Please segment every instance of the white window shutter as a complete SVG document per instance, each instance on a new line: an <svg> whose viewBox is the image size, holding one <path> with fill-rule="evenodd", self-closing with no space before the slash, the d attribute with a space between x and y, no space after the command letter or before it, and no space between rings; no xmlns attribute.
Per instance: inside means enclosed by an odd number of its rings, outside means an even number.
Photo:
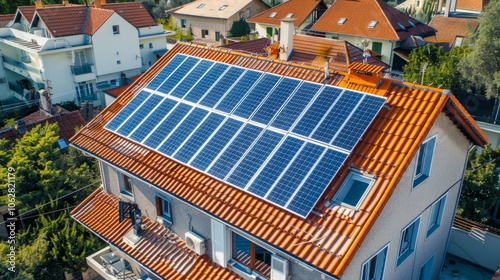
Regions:
<svg viewBox="0 0 500 280"><path fill-rule="evenodd" d="M288 274L288 261L285 259L273 254L271 258L271 280L287 280Z"/></svg>

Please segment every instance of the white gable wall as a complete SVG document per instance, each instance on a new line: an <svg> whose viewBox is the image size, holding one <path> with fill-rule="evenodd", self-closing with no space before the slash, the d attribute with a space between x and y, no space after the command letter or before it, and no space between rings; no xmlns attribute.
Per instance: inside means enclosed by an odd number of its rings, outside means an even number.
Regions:
<svg viewBox="0 0 500 280"><path fill-rule="evenodd" d="M384 279L418 279L420 268L435 253L433 270L431 279L437 279L440 271L445 252L449 232L454 215L456 201L459 191L469 142L448 117L441 113L427 138L437 134L437 139L430 177L412 190L412 184L415 165L415 157L407 170L390 199L341 278L343 280L348 279L359 280L363 263L386 245L389 244L388 254L385 267ZM419 216L420 221L415 252L396 268L396 264L402 230ZM433 203L439 199L444 193L448 193L440 227L426 239L427 228L430 212Z"/></svg>

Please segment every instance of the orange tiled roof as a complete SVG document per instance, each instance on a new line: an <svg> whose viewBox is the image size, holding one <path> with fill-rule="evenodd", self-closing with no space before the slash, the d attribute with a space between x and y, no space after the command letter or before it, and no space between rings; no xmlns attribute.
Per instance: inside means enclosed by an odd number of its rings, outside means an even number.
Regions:
<svg viewBox="0 0 500 280"><path fill-rule="evenodd" d="M463 10L474 11L481 12L486 5L491 1L487 0L457 0L456 9Z"/></svg>
<svg viewBox="0 0 500 280"><path fill-rule="evenodd" d="M271 25L280 26L281 20L286 17L289 13L293 14L292 18L296 19L294 25L297 29L307 18L318 5L321 12L327 9L326 5L323 1L315 0L289 0L272 8L265 11L252 17L246 21L250 22ZM273 17L269 17L273 13L277 14Z"/></svg>
<svg viewBox="0 0 500 280"><path fill-rule="evenodd" d="M381 1L375 0L359 0L355 1L347 0L337 0L310 29L314 31L344 34L372 38L377 38L396 41L403 40L412 35L417 35L422 37L426 37L434 34L435 30L392 7ZM377 21L377 23L372 29L368 26L371 21ZM341 18L347 18L343 24L337 24ZM403 25L404 29L399 26L398 23ZM409 22L413 22L413 27Z"/></svg>
<svg viewBox="0 0 500 280"><path fill-rule="evenodd" d="M117 3L103 4L101 9L106 9L114 11L126 20L131 24L137 28L152 26L156 26L157 24L142 3L143 2L126 2L122 3Z"/></svg>
<svg viewBox="0 0 500 280"><path fill-rule="evenodd" d="M83 33L87 34L92 35L105 23L108 18L112 16L113 12L112 10L98 9L89 9L85 25L85 28Z"/></svg>
<svg viewBox="0 0 500 280"><path fill-rule="evenodd" d="M36 10L35 6L20 6L18 7L18 11L29 23L32 20Z"/></svg>
<svg viewBox="0 0 500 280"><path fill-rule="evenodd" d="M69 6L65 7L54 7L38 9L36 11L40 18L45 24L47 26L47 30L55 37L71 36L72 35L82 34L84 30L84 22L86 10L86 6Z"/></svg>
<svg viewBox="0 0 500 280"><path fill-rule="evenodd" d="M169 232L164 226L143 217L143 224L147 226L147 230L143 234L142 238L134 249L123 241L123 237L133 228L131 224L128 220L119 223L118 202L117 198L99 188L82 202L80 205L71 212L71 216L93 231L108 243L119 248L124 252L146 267L165 279L173 280L176 279L211 279L215 280L224 279L231 280L240 278L228 270L215 264L206 256L198 256L187 247L183 240L174 235L165 239L164 236Z"/></svg>
<svg viewBox="0 0 500 280"><path fill-rule="evenodd" d="M444 49L449 49L457 36L465 37L467 35L476 31L479 22L478 18L468 17L446 17L443 15L435 15L429 24L432 27L438 31L435 36L426 38L426 41L443 45Z"/></svg>
<svg viewBox="0 0 500 280"><path fill-rule="evenodd" d="M282 250L303 260L313 266L332 275L341 276L384 207L422 142L440 113L445 109L458 126L464 126L465 135L477 144L484 145L488 140L478 127L470 122L470 117L457 100L439 89L421 88L384 79L377 89L345 81L341 75L333 75L327 83L388 97L385 105L330 184L308 218L302 218L258 198L237 188L228 185L181 164L154 151L104 129L104 125L142 88L153 78L176 53L181 53L315 82L321 82L324 77L323 71L309 67L236 53L187 44L177 44L152 67L121 96L71 139L73 145L129 172L210 214ZM378 178L357 213L339 206L331 209L324 204L335 194L351 165Z"/></svg>
<svg viewBox="0 0 500 280"><path fill-rule="evenodd" d="M0 27L5 27L8 23L14 19L15 15L16 14L0 14Z"/></svg>

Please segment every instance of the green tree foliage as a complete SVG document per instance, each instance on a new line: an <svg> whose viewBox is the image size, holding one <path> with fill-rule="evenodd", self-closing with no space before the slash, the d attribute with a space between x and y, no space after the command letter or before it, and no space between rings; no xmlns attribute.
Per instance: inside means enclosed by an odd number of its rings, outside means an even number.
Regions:
<svg viewBox="0 0 500 280"><path fill-rule="evenodd" d="M249 35L250 31L250 29L249 25L244 18L239 19L241 20L235 21L234 21L230 31L232 37L239 37L247 35Z"/></svg>
<svg viewBox="0 0 500 280"><path fill-rule="evenodd" d="M500 201L499 174L496 168L500 167L500 149L492 150L489 145L478 154L476 147L470 151L467 167L464 176L464 182L458 208L457 214L469 219L486 224L494 225L491 219L493 210L497 202Z"/></svg>
<svg viewBox="0 0 500 280"><path fill-rule="evenodd" d="M435 87L441 86L441 88L446 88L452 90L452 92L457 93L463 91L463 87L461 81L461 75L457 68L457 66L461 58L465 57L471 51L470 48L464 46L454 48L449 52L444 52L442 47L432 44L428 44L413 50L412 51L409 56L409 63L403 67L405 79L410 82L414 82L425 85L431 85ZM425 68L425 73L422 72Z"/></svg>
<svg viewBox="0 0 500 280"><path fill-rule="evenodd" d="M470 81L477 88L484 88L488 97L499 97L500 89L500 4L500 0L492 0L485 8L483 14L479 19L479 27L475 34L467 38L473 46L472 52L460 62L459 67L463 77Z"/></svg>

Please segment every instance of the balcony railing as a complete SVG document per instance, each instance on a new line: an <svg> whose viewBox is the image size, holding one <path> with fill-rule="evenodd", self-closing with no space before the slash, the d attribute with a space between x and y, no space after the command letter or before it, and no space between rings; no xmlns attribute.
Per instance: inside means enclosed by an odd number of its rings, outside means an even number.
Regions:
<svg viewBox="0 0 500 280"><path fill-rule="evenodd" d="M24 63L23 62L7 56L3 56L3 60L4 62L12 65L21 69L22 69L26 70L30 72L37 73L39 76L40 72L39 69L31 65ZM22 59L25 60L27 59Z"/></svg>
<svg viewBox="0 0 500 280"><path fill-rule="evenodd" d="M79 75L91 73L93 72L92 68L93 64L92 64L88 63L90 64L86 64L71 66L71 70L73 75Z"/></svg>

